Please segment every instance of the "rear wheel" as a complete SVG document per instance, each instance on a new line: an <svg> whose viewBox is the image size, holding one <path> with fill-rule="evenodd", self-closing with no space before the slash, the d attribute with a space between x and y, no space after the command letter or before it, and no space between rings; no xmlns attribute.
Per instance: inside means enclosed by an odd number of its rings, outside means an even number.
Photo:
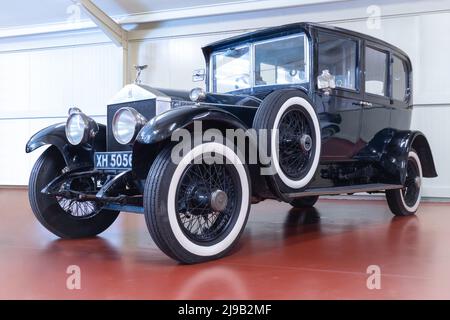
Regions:
<svg viewBox="0 0 450 320"><path fill-rule="evenodd" d="M309 196L307 197L303 197L294 199L290 201L290 203L293 207L298 208L306 208L313 207L318 200L319 196Z"/></svg>
<svg viewBox="0 0 450 320"><path fill-rule="evenodd" d="M421 197L422 169L420 160L415 150L411 150L408 155L407 170L404 188L393 190L386 190L386 198L390 209L394 215L401 216L406 216L415 214L420 203Z"/></svg>
<svg viewBox="0 0 450 320"><path fill-rule="evenodd" d="M172 161L170 145L158 155L151 167L145 184L144 199L145 217L150 234L160 249L169 256L183 263L197 263L219 258L227 254L237 242L246 224L250 205L250 188L248 172L246 166L239 161L235 152L223 144L215 142L211 142L194 147L177 164ZM208 158L214 153L214 159Z"/></svg>
<svg viewBox="0 0 450 320"><path fill-rule="evenodd" d="M32 210L34 214L41 224L54 234L62 238L75 238L92 237L104 231L114 222L118 215L119 211L104 210L95 202L85 201L83 202L44 194L40 191L54 179L61 174L65 166L65 162L59 151L54 147L49 147L37 160L32 170L29 182L29 199ZM81 192L86 191L92 191L95 186L93 181L89 178L82 178L70 181L70 188Z"/></svg>

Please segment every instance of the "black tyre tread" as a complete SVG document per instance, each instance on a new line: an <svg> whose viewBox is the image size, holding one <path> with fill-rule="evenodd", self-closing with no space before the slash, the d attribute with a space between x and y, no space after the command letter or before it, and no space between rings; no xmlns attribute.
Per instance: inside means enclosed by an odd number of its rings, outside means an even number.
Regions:
<svg viewBox="0 0 450 320"><path fill-rule="evenodd" d="M292 89L283 89L275 91L271 93L266 97L264 99L257 110L253 122L252 127L257 130L260 129L267 129L270 120L274 113L276 114L279 111L272 106L274 105L279 105L280 101L284 100L286 95L291 93L295 96L299 96L309 100L308 96L304 92L300 90L290 88ZM277 181L281 181L274 176L267 177L267 179L270 189L274 192L279 196L281 196L280 192L285 193L296 191L292 189L287 186L278 185ZM272 152L270 145L267 146L268 152L268 156L271 156ZM258 144L260 144L259 137L258 138ZM286 189L281 191L281 188Z"/></svg>
<svg viewBox="0 0 450 320"><path fill-rule="evenodd" d="M278 104L279 101L283 99L283 95L277 93L281 91L276 91L267 96L263 101L257 111L254 118L253 123L253 128L258 129L266 129L266 125L272 115L273 111L272 104ZM282 91L287 92L292 91L287 89Z"/></svg>
<svg viewBox="0 0 450 320"><path fill-rule="evenodd" d="M180 250L176 249L178 242L172 232L164 227L158 225L156 214L152 209L155 208L161 208L161 194L166 191L161 188L165 170L172 164L171 155L172 145L168 145L158 154L150 168L145 184L144 199L145 217L147 226L150 234L155 243L167 256L184 264L195 264L220 258L227 255L235 246L240 238L244 228L240 232L236 238L235 242L222 252L214 256L205 256L207 257L194 256L184 249ZM249 210L248 208L246 220L242 226L245 226L248 216ZM248 170L247 175L248 178Z"/></svg>
<svg viewBox="0 0 450 320"><path fill-rule="evenodd" d="M416 213L414 212L410 212L403 207L403 204L400 195L401 189L396 189L392 190L386 190L386 198L390 211L396 216L408 216L413 215Z"/></svg>
<svg viewBox="0 0 450 320"><path fill-rule="evenodd" d="M304 197L293 199L290 203L293 207L298 208L309 208L313 207L318 200L319 198L319 196L307 196L309 197Z"/></svg>
<svg viewBox="0 0 450 320"><path fill-rule="evenodd" d="M63 232L58 225L51 224L45 217L39 205L38 200L41 197L48 197L40 193L40 189L37 184L38 179L45 173L41 172L47 161L56 161L57 157L61 157L59 150L52 146L47 149L38 159L34 165L31 172L29 182L29 190L28 192L30 205L33 212L38 221L48 230L60 238L68 239L92 237L106 230L116 219L119 213L118 211L106 210L99 211L96 215L91 218L77 220L75 219L69 221L73 223L74 227L71 232ZM61 212L57 212L54 214L65 214L61 208ZM51 201L56 201L53 199L48 199ZM75 227L78 223L79 228ZM55 177L49 177L52 179Z"/></svg>
<svg viewBox="0 0 450 320"><path fill-rule="evenodd" d="M417 212L411 212L405 209L400 195L401 189L395 189L391 190L386 190L385 194L389 209L396 216L408 216L413 215ZM411 149L411 151L417 154L417 152L413 149Z"/></svg>
<svg viewBox="0 0 450 320"><path fill-rule="evenodd" d="M61 233L57 230L53 230L53 228L43 219L41 211L37 203L36 183L39 172L44 163L49 156L57 156L56 152L59 152L53 147L49 147L37 160L34 165L31 172L29 180L29 185L28 192L30 205L35 216L42 225L56 235L61 238L67 238L67 235Z"/></svg>
<svg viewBox="0 0 450 320"><path fill-rule="evenodd" d="M159 200L160 188L161 185L160 180L162 173L168 164L166 160L167 154L171 155L170 154L170 148L165 148L155 159L152 165L151 165L145 185L144 208L155 208L153 201ZM160 249L164 253L173 259L178 260L178 258L169 248L169 247L164 240L164 236L157 227L155 219L152 217L148 217L146 212L146 223L149 230L151 236L155 243Z"/></svg>
<svg viewBox="0 0 450 320"><path fill-rule="evenodd" d="M394 189L396 190L386 190L386 198L388 205L389 208L392 213L397 216L406 216L411 214L412 213L406 212L404 212L401 207L402 207L401 199L400 198L398 189Z"/></svg>

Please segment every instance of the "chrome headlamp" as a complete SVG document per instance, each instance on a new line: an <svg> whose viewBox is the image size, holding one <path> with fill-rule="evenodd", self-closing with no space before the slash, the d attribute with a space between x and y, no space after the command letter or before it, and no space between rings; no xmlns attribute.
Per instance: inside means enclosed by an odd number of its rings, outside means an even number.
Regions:
<svg viewBox="0 0 450 320"><path fill-rule="evenodd" d="M79 109L75 108L71 108L69 111L69 116L66 122L65 130L67 139L71 145L76 145L83 144L87 142L96 135L99 129L98 124L94 120L83 113Z"/></svg>
<svg viewBox="0 0 450 320"><path fill-rule="evenodd" d="M131 143L135 138L144 125L147 123L147 119L144 116L134 109L129 107L125 107L120 109L114 114L112 122L112 131L115 138L118 143L125 145Z"/></svg>

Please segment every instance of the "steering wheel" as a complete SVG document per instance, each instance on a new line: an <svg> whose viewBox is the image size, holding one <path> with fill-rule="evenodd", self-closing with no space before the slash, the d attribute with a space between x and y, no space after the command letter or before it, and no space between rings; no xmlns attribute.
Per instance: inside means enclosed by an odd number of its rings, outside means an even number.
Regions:
<svg viewBox="0 0 450 320"><path fill-rule="evenodd" d="M298 72L297 69L290 69L289 74L291 77L295 77L296 76Z"/></svg>
<svg viewBox="0 0 450 320"><path fill-rule="evenodd" d="M248 74L243 74L236 78L235 79L235 89L241 89L239 88L249 87L250 81L250 75ZM240 83L244 84L242 85L238 84Z"/></svg>

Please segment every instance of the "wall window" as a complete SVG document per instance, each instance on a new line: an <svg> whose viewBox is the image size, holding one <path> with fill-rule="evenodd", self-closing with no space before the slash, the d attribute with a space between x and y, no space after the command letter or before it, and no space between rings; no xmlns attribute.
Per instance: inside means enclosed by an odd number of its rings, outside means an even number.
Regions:
<svg viewBox="0 0 450 320"><path fill-rule="evenodd" d="M366 47L365 56L365 91L368 93L384 96L387 96L387 79L388 53L374 49L370 47Z"/></svg>
<svg viewBox="0 0 450 320"><path fill-rule="evenodd" d="M254 77L256 86L265 85L303 83L308 81L307 48L307 41L305 35L301 35L293 36L255 44L255 64Z"/></svg>
<svg viewBox="0 0 450 320"><path fill-rule="evenodd" d="M404 61L394 55L393 62L393 76L392 83L393 95L393 99L401 101L404 101L406 95L407 85L407 71Z"/></svg>
<svg viewBox="0 0 450 320"><path fill-rule="evenodd" d="M323 70L328 69L331 74L335 76L336 80L336 86L338 87L356 90L356 78L357 50L358 42L350 39L342 38L324 33L319 34L318 54L319 74L321 74Z"/></svg>

